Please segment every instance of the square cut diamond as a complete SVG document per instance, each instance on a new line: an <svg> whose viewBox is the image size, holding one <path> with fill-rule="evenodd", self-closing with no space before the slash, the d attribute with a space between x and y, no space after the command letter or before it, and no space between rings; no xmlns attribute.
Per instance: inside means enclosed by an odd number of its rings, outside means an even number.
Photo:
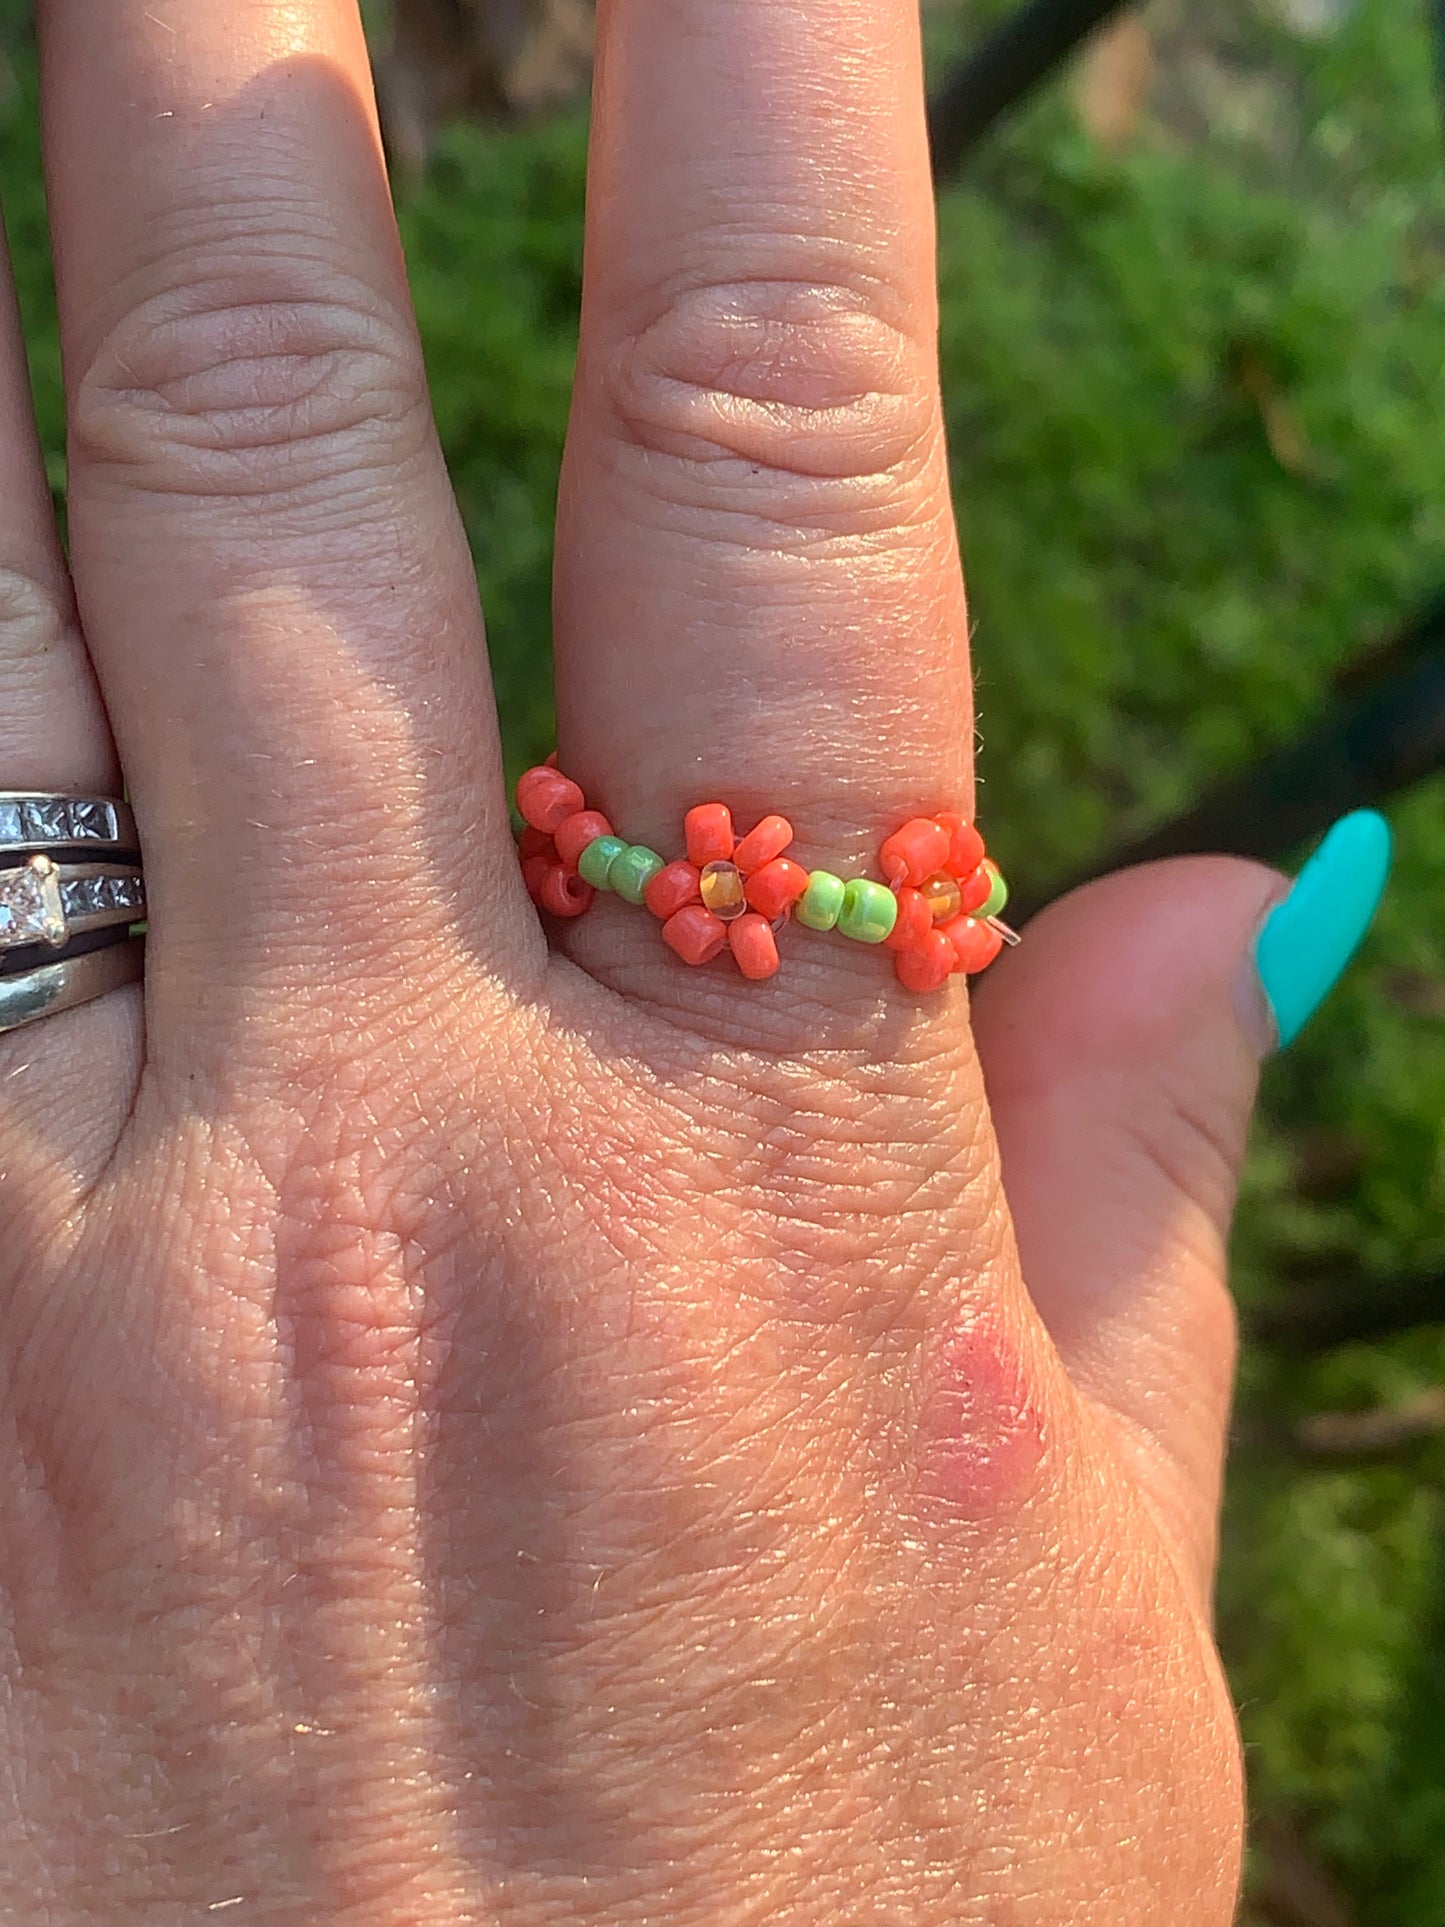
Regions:
<svg viewBox="0 0 1445 1927"><path fill-rule="evenodd" d="M63 943L67 933L61 905L59 883L53 867L41 870L32 864L22 868L0 871L0 949L38 942Z"/></svg>
<svg viewBox="0 0 1445 1927"><path fill-rule="evenodd" d="M22 824L21 805L13 802L0 803L0 843L14 844L25 839Z"/></svg>
<svg viewBox="0 0 1445 1927"><path fill-rule="evenodd" d="M65 802L58 800L29 803L22 807L27 840L39 842L66 842L70 836Z"/></svg>
<svg viewBox="0 0 1445 1927"><path fill-rule="evenodd" d="M94 839L109 839L113 837L115 828L110 807L106 803L80 801L69 804L69 814L72 836L78 841Z"/></svg>

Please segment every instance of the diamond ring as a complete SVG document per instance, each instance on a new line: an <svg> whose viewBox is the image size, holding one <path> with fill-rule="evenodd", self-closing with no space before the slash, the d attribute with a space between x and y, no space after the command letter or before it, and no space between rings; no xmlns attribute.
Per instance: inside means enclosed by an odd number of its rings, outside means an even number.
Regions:
<svg viewBox="0 0 1445 1927"><path fill-rule="evenodd" d="M133 812L123 800L39 792L0 792L0 850L56 852L59 848L83 848L95 856L138 852L139 846Z"/></svg>
<svg viewBox="0 0 1445 1927"><path fill-rule="evenodd" d="M124 800L41 792L0 792L0 1033L106 994L141 975L145 944L130 940L133 927L146 918L146 897L135 819Z"/></svg>
<svg viewBox="0 0 1445 1927"><path fill-rule="evenodd" d="M59 949L78 936L120 925L128 926L144 919L146 912L145 887L139 867L112 863L58 863L46 853L38 853L16 868L0 869L0 971L7 966L6 952L41 943Z"/></svg>

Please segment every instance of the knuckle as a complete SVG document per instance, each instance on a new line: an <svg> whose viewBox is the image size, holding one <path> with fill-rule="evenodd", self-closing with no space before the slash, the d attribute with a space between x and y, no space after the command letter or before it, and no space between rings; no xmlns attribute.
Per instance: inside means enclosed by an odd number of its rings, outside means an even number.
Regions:
<svg viewBox="0 0 1445 1927"><path fill-rule="evenodd" d="M11 679L28 664L38 667L53 657L73 633L69 609L58 593L25 568L0 561L0 659Z"/></svg>
<svg viewBox="0 0 1445 1927"><path fill-rule="evenodd" d="M291 272L273 267L263 288L235 274L199 279L149 297L132 307L107 331L79 378L71 408L71 442L76 458L97 467L123 470L133 484L159 492L229 495L302 491L384 463L390 467L421 443L430 424L419 347L409 321L359 282L308 263Z"/></svg>
<svg viewBox="0 0 1445 1927"><path fill-rule="evenodd" d="M888 315L889 302L867 287L815 281L754 280L682 288L670 294L660 313L616 346L601 376L615 430L624 443L671 465L670 487L716 502L729 491L779 491L778 513L791 518L806 493L822 504L861 508L881 500L896 505L922 471L941 439L932 345Z"/></svg>

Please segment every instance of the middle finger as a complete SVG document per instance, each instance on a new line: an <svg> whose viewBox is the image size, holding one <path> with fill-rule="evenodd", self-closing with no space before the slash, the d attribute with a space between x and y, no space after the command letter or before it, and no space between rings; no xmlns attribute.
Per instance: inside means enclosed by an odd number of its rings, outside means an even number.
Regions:
<svg viewBox="0 0 1445 1927"><path fill-rule="evenodd" d="M153 1015L174 1011L190 1036L227 986L332 991L436 979L439 958L463 967L461 932L500 959L523 932L473 572L436 440L385 177L356 0L40 0L46 140L70 412L72 537L77 595L147 845L154 932L148 962Z"/></svg>

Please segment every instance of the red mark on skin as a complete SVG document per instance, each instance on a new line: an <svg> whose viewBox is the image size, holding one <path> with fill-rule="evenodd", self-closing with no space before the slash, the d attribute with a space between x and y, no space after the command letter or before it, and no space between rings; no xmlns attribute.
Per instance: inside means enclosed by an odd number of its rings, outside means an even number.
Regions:
<svg viewBox="0 0 1445 1927"><path fill-rule="evenodd" d="M989 1310L945 1333L927 1366L927 1380L919 1424L919 1456L923 1493L944 1505L953 1516L982 1521L1015 1511L1035 1490L1046 1444L1043 1415L1022 1333L1006 1313Z"/></svg>

